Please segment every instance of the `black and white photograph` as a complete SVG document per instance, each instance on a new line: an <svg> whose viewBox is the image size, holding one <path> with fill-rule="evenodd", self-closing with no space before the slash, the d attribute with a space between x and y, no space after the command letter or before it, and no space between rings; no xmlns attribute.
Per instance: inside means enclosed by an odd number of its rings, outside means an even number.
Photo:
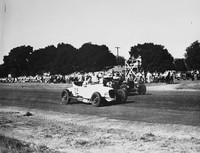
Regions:
<svg viewBox="0 0 200 153"><path fill-rule="evenodd" d="M200 153L200 0L0 0L0 153Z"/></svg>

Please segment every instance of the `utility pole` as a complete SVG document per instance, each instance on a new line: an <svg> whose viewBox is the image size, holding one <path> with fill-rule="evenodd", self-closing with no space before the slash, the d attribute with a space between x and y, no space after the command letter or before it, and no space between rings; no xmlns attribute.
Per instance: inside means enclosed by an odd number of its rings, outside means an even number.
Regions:
<svg viewBox="0 0 200 153"><path fill-rule="evenodd" d="M6 14L6 3L4 6L4 11Z"/></svg>
<svg viewBox="0 0 200 153"><path fill-rule="evenodd" d="M119 55L119 48L121 47L115 47L117 50L117 58Z"/></svg>

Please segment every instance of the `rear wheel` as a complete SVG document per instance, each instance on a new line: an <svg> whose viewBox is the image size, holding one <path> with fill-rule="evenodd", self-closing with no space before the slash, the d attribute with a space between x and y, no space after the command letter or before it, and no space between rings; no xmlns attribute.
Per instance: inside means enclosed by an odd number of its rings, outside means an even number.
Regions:
<svg viewBox="0 0 200 153"><path fill-rule="evenodd" d="M67 104L69 104L71 100L70 95L70 94L69 90L66 89L62 91L61 94L61 99L62 103Z"/></svg>
<svg viewBox="0 0 200 153"><path fill-rule="evenodd" d="M121 103L125 103L127 99L127 95L126 92L122 89L118 89L116 94L116 98L117 102Z"/></svg>
<svg viewBox="0 0 200 153"><path fill-rule="evenodd" d="M121 87L119 88L124 90L127 95L128 91L127 85L124 84L120 86Z"/></svg>
<svg viewBox="0 0 200 153"><path fill-rule="evenodd" d="M138 94L143 95L146 93L146 85L144 84L139 84L138 89Z"/></svg>
<svg viewBox="0 0 200 153"><path fill-rule="evenodd" d="M96 107L97 107L101 106L102 102L102 98L99 92L95 92L92 94L91 101L92 105Z"/></svg>

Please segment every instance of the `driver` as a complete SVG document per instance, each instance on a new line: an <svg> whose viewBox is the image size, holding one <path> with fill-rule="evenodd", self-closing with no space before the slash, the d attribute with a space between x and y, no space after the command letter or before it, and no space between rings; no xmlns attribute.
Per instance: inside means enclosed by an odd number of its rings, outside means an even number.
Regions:
<svg viewBox="0 0 200 153"><path fill-rule="evenodd" d="M91 83L91 76L87 75L84 80L82 86L88 86L86 85Z"/></svg>

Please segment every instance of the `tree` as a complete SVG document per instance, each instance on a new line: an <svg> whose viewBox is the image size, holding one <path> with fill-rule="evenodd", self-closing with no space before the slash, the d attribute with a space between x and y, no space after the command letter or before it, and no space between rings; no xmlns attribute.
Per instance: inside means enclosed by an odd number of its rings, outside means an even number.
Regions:
<svg viewBox="0 0 200 153"><path fill-rule="evenodd" d="M137 46L131 47L130 53L129 51L130 56L138 57L138 55L140 55L142 59L142 66L145 72L149 71L152 72L156 71L159 72L163 72L167 70L171 70L175 68L173 63L173 59L172 55L168 52L168 50L163 47L165 46L157 45L156 45L152 43L146 43L142 44L138 44Z"/></svg>
<svg viewBox="0 0 200 153"><path fill-rule="evenodd" d="M3 59L4 63L1 65L0 72L0 77L7 77L9 73L9 56L4 56Z"/></svg>
<svg viewBox="0 0 200 153"><path fill-rule="evenodd" d="M117 56L116 59L117 65L119 65L124 66L125 62L125 58L122 56Z"/></svg>
<svg viewBox="0 0 200 153"><path fill-rule="evenodd" d="M200 67L200 43L198 41L194 41L196 42L193 42L190 46L186 48L186 51L185 56L187 65L189 68L190 69L198 69L199 71Z"/></svg>
<svg viewBox="0 0 200 153"><path fill-rule="evenodd" d="M100 45L95 45L90 43L86 43L81 46L81 48L79 48L77 56L77 61L79 68L79 70L88 71L94 71L101 70L107 66L111 66L116 65L116 58L109 50L107 46L103 45L99 46Z"/></svg>
<svg viewBox="0 0 200 153"><path fill-rule="evenodd" d="M72 46L73 45L68 44L60 43L62 44L58 44L57 46L56 53L56 57L55 55L53 62L52 60L51 68L51 72L54 74L68 74L74 72L75 69L74 68L76 64L76 61L77 49Z"/></svg>
<svg viewBox="0 0 200 153"><path fill-rule="evenodd" d="M31 74L31 75L42 74L45 72L50 72L52 67L52 63L56 56L57 52L56 51L56 47L52 45L51 46L47 46L47 47L36 50L33 52L30 60Z"/></svg>
<svg viewBox="0 0 200 153"><path fill-rule="evenodd" d="M29 75L30 73L29 68L30 58L33 51L33 47L29 46L19 46L21 47L17 47L11 50L8 56L4 56L4 64L5 70L9 73L14 77L25 75Z"/></svg>
<svg viewBox="0 0 200 153"><path fill-rule="evenodd" d="M185 59L181 58L182 59L176 59L174 60L175 68L176 71L186 71L187 69L185 62Z"/></svg>
<svg viewBox="0 0 200 153"><path fill-rule="evenodd" d="M3 64L1 65L0 66L0 77L7 77L6 69L5 68L4 64Z"/></svg>

